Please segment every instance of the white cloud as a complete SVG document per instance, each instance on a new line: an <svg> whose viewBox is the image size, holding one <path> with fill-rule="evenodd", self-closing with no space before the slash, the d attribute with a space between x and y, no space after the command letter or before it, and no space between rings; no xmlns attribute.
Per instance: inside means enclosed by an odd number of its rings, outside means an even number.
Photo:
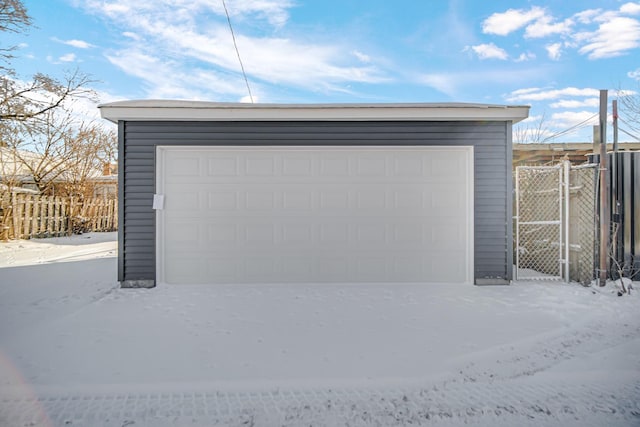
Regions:
<svg viewBox="0 0 640 427"><path fill-rule="evenodd" d="M419 82L425 85L433 88L437 90L450 96L454 96L457 90L459 81L455 76L451 74L441 73L435 73L431 74L426 74L419 77Z"/></svg>
<svg viewBox="0 0 640 427"><path fill-rule="evenodd" d="M62 40L54 37L51 39L59 43L60 43L77 48L82 49L86 49L90 48L95 47L94 45L85 41L76 39L66 40Z"/></svg>
<svg viewBox="0 0 640 427"><path fill-rule="evenodd" d="M236 79L232 76L208 72L197 68L191 68L188 72L181 69L179 64L174 61L162 60L136 49L130 49L116 52L107 56L108 60L128 74L140 78L143 82L148 98L168 98L202 100L220 100L220 94L229 94L235 98L239 98L247 94L246 86L238 84Z"/></svg>
<svg viewBox="0 0 640 427"><path fill-rule="evenodd" d="M583 100L562 100L549 104L551 108L562 108L573 109L587 107L599 107L599 98L588 98Z"/></svg>
<svg viewBox="0 0 640 427"><path fill-rule="evenodd" d="M524 62L528 61L533 60L537 57L536 56L535 54L530 52L525 52L527 53L521 53L519 57L514 61L517 62Z"/></svg>
<svg viewBox="0 0 640 427"><path fill-rule="evenodd" d="M593 111L565 111L552 114L551 119L557 126L562 127L571 127L583 122L587 122L584 124L590 124L594 125L598 124L598 120L597 113L595 115Z"/></svg>
<svg viewBox="0 0 640 427"><path fill-rule="evenodd" d="M84 3L77 3L87 11L113 20L114 25L121 25L129 46L109 52L109 59L126 73L139 72L143 67L123 60L134 55L142 58L144 64L162 57L173 58L160 64L170 75L181 76L171 82L138 75L147 82L147 91L183 98L200 98L202 92L235 99L247 93L221 2L206 0L138 0L134 8L128 8L129 0L88 0ZM288 21L288 11L294 4L289 0L247 0L227 5L234 21L236 40L245 70L252 85L265 83L303 87L317 91L341 91L345 84L356 82L376 83L388 80L368 56L346 42L337 44L306 41L304 37L295 38L268 36L256 37L243 32L242 20L252 18L251 27L258 25L260 20L277 30ZM209 91L208 86L191 78L189 69L198 68L200 76L211 79L218 92ZM154 74L160 74L150 66L144 70ZM130 71L131 66L139 71Z"/></svg>
<svg viewBox="0 0 640 427"><path fill-rule="evenodd" d="M574 14L573 17L574 19L583 24L587 24L592 23L594 19L602 14L602 9L590 9Z"/></svg>
<svg viewBox="0 0 640 427"><path fill-rule="evenodd" d="M579 53L588 55L589 59L598 59L619 56L627 53L627 51L640 47L640 21L626 17L614 17L605 22L601 23L597 31L591 34L586 38L587 44L583 46L579 49Z"/></svg>
<svg viewBox="0 0 640 427"><path fill-rule="evenodd" d="M532 115L519 122L524 124L536 122L537 123L544 119L544 115Z"/></svg>
<svg viewBox="0 0 640 427"><path fill-rule="evenodd" d="M525 26L529 23L544 16L545 14L545 10L539 7L535 6L527 11L520 9L510 9L502 13L495 13L493 14L483 22L483 33L500 35L504 36Z"/></svg>
<svg viewBox="0 0 640 427"><path fill-rule="evenodd" d="M525 37L530 38L541 38L556 34L566 34L570 33L573 25L573 21L569 19L562 22L554 23L552 18L548 16L544 16L542 17L526 27Z"/></svg>
<svg viewBox="0 0 640 427"><path fill-rule="evenodd" d="M371 57L357 50L353 50L352 53L358 60L364 63L370 63L371 61Z"/></svg>
<svg viewBox="0 0 640 427"><path fill-rule="evenodd" d="M567 87L569 88L546 90L545 89L533 88L523 89L514 91L506 97L509 102L536 101L540 101L551 100L569 96L576 97L599 97L599 90L590 88L583 88Z"/></svg>
<svg viewBox="0 0 640 427"><path fill-rule="evenodd" d="M637 92L632 90L628 90L622 89L620 90L613 90L613 96L618 97L635 96L639 93Z"/></svg>
<svg viewBox="0 0 640 427"><path fill-rule="evenodd" d="M542 90L543 89L535 87L533 88L525 88L516 90L511 93L511 96L523 96L532 93L538 92Z"/></svg>
<svg viewBox="0 0 640 427"><path fill-rule="evenodd" d="M637 69L633 71L629 71L627 74L628 77L636 80L640 81L640 68Z"/></svg>
<svg viewBox="0 0 640 427"><path fill-rule="evenodd" d="M487 44L482 44L465 48L466 50L470 49L474 51L479 58L483 60L486 59L497 59L504 60L508 59L508 55L506 51L492 43Z"/></svg>
<svg viewBox="0 0 640 427"><path fill-rule="evenodd" d="M418 76L415 80L419 83L432 87L452 97L457 98L467 96L465 88L481 85L505 84L510 85L522 85L531 80L538 77L542 73L546 72L546 69L538 67L523 68L517 67L499 67L491 70L474 69L466 71L454 72L429 73ZM532 87L531 91L537 91L538 89Z"/></svg>
<svg viewBox="0 0 640 427"><path fill-rule="evenodd" d="M122 33L122 35L133 40L138 41L140 40L140 37L135 33L127 31L126 31Z"/></svg>
<svg viewBox="0 0 640 427"><path fill-rule="evenodd" d="M505 12L493 14L483 22L483 32L489 34L506 35L525 27L524 38L561 37L547 44L547 51L551 59L558 60L561 54L561 47L569 49L577 49L580 54L585 55L592 60L623 55L634 49L640 48L640 21L637 17L640 13L640 2L626 2L616 10L593 9L586 9L560 21L556 20L546 9L535 6L527 10L523 9L510 9Z"/></svg>
<svg viewBox="0 0 640 427"><path fill-rule="evenodd" d="M73 0L77 6L82 7L88 11L114 19L120 19L133 16L152 16L161 17L163 21L168 20L180 21L184 23L196 23L201 18L206 20L207 16L212 13L226 19L223 5L221 1L202 0L137 0L133 8L130 0ZM241 20L248 18L264 20L276 28L282 27L289 19L289 10L296 4L291 0L245 0L241 1L227 2L227 9L232 19Z"/></svg>
<svg viewBox="0 0 640 427"><path fill-rule="evenodd" d="M628 2L630 3L623 4L620 8L620 12L624 14L631 15L639 15L640 13L640 3Z"/></svg>
<svg viewBox="0 0 640 427"><path fill-rule="evenodd" d="M76 59L76 55L73 53L70 53L63 55L57 59L61 62L74 62Z"/></svg>
<svg viewBox="0 0 640 427"><path fill-rule="evenodd" d="M95 46L85 41L81 40L71 39L73 40L67 40L65 43L68 45L78 48L83 49L87 49Z"/></svg>
<svg viewBox="0 0 640 427"><path fill-rule="evenodd" d="M562 53L561 51L562 45L561 43L556 43L545 46L545 48L547 51L549 58L553 60L559 60L560 57Z"/></svg>
<svg viewBox="0 0 640 427"><path fill-rule="evenodd" d="M128 13L130 9L129 5L122 3L108 3L106 2L101 5L101 8L107 16L116 16L116 15ZM95 4L92 6L95 7Z"/></svg>

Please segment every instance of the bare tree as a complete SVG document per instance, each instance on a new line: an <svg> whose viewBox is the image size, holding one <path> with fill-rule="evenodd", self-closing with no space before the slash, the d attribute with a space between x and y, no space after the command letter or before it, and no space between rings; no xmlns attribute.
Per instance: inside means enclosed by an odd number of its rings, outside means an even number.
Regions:
<svg viewBox="0 0 640 427"><path fill-rule="evenodd" d="M0 32L5 32L18 33L26 31L32 24L32 20L23 4L21 0L0 0ZM14 57L13 53L17 48L17 46L10 46L6 47L0 47L0 60L8 65ZM8 72L12 72L11 68L0 64L0 71Z"/></svg>
<svg viewBox="0 0 640 427"><path fill-rule="evenodd" d="M640 274L640 270L635 269L636 263L633 255L630 259L622 260L615 252L613 243L619 238L620 230L620 223L613 223L611 233L611 241L608 247L608 256L612 267L615 271L617 278L613 277L614 281L618 281L619 285L618 296L622 296L624 294L630 294L633 289L632 281ZM625 286L625 279L627 279L629 283Z"/></svg>
<svg viewBox="0 0 640 427"><path fill-rule="evenodd" d="M66 135L66 148L69 152L69 158L60 184L58 188L58 194L82 198L92 197L95 186L95 179L101 176L105 168L109 168L116 157L117 138L114 129L107 129L96 123L83 124L82 124Z"/></svg>
<svg viewBox="0 0 640 427"><path fill-rule="evenodd" d="M95 92L87 88L92 81L88 76L76 70L67 74L60 80L38 72L31 79L25 80L18 79L11 63L18 46L0 46L0 61L5 65L0 65L1 74L0 79L0 141L2 141L7 126L2 126L3 122L18 120L26 121L62 106L65 101L75 97L84 97L95 98ZM32 25L32 19L28 14L22 0L0 0L0 32L22 33Z"/></svg>
<svg viewBox="0 0 640 427"><path fill-rule="evenodd" d="M76 70L65 76L63 80L58 80L44 74L38 73L30 81L22 82L7 75L0 77L0 120L19 120L23 121L31 119L57 108L63 106L64 102L73 98L84 97L95 99L95 92L87 87L94 81L84 74Z"/></svg>
<svg viewBox="0 0 640 427"><path fill-rule="evenodd" d="M32 120L28 124L18 121L11 122L7 125L13 138L5 140L7 156L12 156L13 163L19 166L22 175L28 175L40 192L46 193L53 189L54 182L64 171L69 160L70 154L66 147L66 134L72 131L73 121L70 115L58 116L50 110L37 120Z"/></svg>
<svg viewBox="0 0 640 427"><path fill-rule="evenodd" d="M630 133L632 137L640 138L640 92L631 92L622 90L618 90L620 107L619 120L622 122L621 129L625 133ZM624 128L628 128L625 132Z"/></svg>
<svg viewBox="0 0 640 427"><path fill-rule="evenodd" d="M91 179L101 175L104 165L115 161L116 143L115 132L95 123L78 123L70 113L62 115L50 110L28 124L21 122L14 122L12 128L13 138L7 141L7 146L3 149L5 164L9 156L14 165L18 165L22 175L28 175L41 193L74 196L82 198L90 195Z"/></svg>
<svg viewBox="0 0 640 427"><path fill-rule="evenodd" d="M548 125L546 121L546 113L544 113L536 120L528 122L525 121L515 125L513 131L513 143L519 144L540 143L545 142L549 132Z"/></svg>

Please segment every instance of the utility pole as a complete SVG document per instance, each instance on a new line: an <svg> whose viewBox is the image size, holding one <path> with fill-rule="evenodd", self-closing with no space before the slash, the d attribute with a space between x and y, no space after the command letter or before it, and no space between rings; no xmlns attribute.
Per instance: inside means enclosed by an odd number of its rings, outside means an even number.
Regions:
<svg viewBox="0 0 640 427"><path fill-rule="evenodd" d="M617 100L612 100L613 124L613 146L612 173L612 179L611 186L612 190L613 202L614 216L619 214L618 208L617 179L617 169L618 137L618 109ZM618 222L617 218L613 218L614 222Z"/></svg>
<svg viewBox="0 0 640 427"><path fill-rule="evenodd" d="M612 100L613 126L613 153L611 167L611 185L613 212L612 223L617 224L621 223L619 208L618 187L617 189L618 179L617 167L618 165L618 109L617 100ZM618 237L617 232L612 238L612 256L616 259L618 259ZM620 225L617 225L615 229L617 231Z"/></svg>
<svg viewBox="0 0 640 427"><path fill-rule="evenodd" d="M599 167L600 189L600 241L599 274L599 286L605 286L608 275L608 250L609 236L610 218L608 186L606 138L607 106L607 90L600 90L599 120L600 140L600 163Z"/></svg>

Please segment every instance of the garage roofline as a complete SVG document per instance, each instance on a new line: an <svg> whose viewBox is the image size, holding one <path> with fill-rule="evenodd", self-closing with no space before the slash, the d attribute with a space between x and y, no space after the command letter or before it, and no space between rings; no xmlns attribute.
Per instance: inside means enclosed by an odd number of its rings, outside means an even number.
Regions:
<svg viewBox="0 0 640 427"><path fill-rule="evenodd" d="M101 116L114 123L121 121L508 121L516 123L528 117L530 106L516 106L464 103L390 103L368 104L270 104L224 103L197 101L171 100L129 100L99 105Z"/></svg>

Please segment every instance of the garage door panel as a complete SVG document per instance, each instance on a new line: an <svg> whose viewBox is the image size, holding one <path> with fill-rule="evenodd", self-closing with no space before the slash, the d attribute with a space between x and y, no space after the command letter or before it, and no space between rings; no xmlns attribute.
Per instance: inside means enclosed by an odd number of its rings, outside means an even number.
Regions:
<svg viewBox="0 0 640 427"><path fill-rule="evenodd" d="M194 189L186 188L182 185L178 184L167 186L166 193L172 196L165 199L165 208L170 211L183 211L196 212L201 209L200 198L200 192Z"/></svg>
<svg viewBox="0 0 640 427"><path fill-rule="evenodd" d="M186 153L181 155L179 154L175 155L172 159L166 166L166 173L171 176L176 178L181 177L199 177L201 173L200 163L201 165L200 159Z"/></svg>
<svg viewBox="0 0 640 427"><path fill-rule="evenodd" d="M430 266L428 272L432 282L456 283L465 282L465 271L459 267L461 260L456 258L457 253L446 253L431 254L429 260L425 260L426 264ZM452 258L457 261L455 264L451 262Z"/></svg>
<svg viewBox="0 0 640 427"><path fill-rule="evenodd" d="M427 274L430 282L464 282L464 272L447 262L443 262L446 257L430 252L389 258L387 254L364 254L359 257L347 257L336 254L332 256L313 254L296 254L282 255L276 258L263 254L245 253L240 256L229 254L204 254L194 257L186 257L178 251L172 251L166 255L173 261L165 272L165 282L178 284L185 283L185 278L189 279L189 283L197 284L216 283L242 283L367 282L375 283L396 282L424 282Z"/></svg>
<svg viewBox="0 0 640 427"><path fill-rule="evenodd" d="M165 209L159 212L159 265L166 283L397 282L470 281L472 233L472 151L468 148L379 148L302 147L176 148L162 150L157 186L165 196Z"/></svg>
<svg viewBox="0 0 640 427"><path fill-rule="evenodd" d="M288 212L295 211L312 211L317 203L314 203L316 198L314 193L300 189L301 190L286 190L282 191L282 209Z"/></svg>
<svg viewBox="0 0 640 427"><path fill-rule="evenodd" d="M239 192L231 189L224 191L211 191L207 193L205 191L205 195L207 202L207 210L212 211L220 210L223 211L236 211L240 209L240 196Z"/></svg>
<svg viewBox="0 0 640 427"><path fill-rule="evenodd" d="M296 224L286 223L282 225L282 244L287 245L307 245L316 241L318 239L315 235L315 228L313 224L300 223Z"/></svg>
<svg viewBox="0 0 640 427"><path fill-rule="evenodd" d="M236 177L240 174L239 167L239 160L237 156L233 155L223 155L213 158L207 158L207 174L211 177Z"/></svg>
<svg viewBox="0 0 640 427"><path fill-rule="evenodd" d="M277 225L269 223L261 223L257 224L249 224L241 228L240 236L241 242L248 246L255 246L257 245L266 249L275 247L277 243L276 237Z"/></svg>
<svg viewBox="0 0 640 427"><path fill-rule="evenodd" d="M462 230L456 225L448 225L444 224L437 227L431 226L429 227L431 236L430 240L432 245L442 249L443 250L462 250L465 246L465 242Z"/></svg>
<svg viewBox="0 0 640 427"><path fill-rule="evenodd" d="M419 178L424 177L425 165L426 161L423 155L419 155L409 158L401 158L397 157L393 158L392 162L393 166L393 174L398 177Z"/></svg>
<svg viewBox="0 0 640 427"><path fill-rule="evenodd" d="M242 182L249 182L258 177L262 180L284 182L293 178L304 182L310 180L317 182L341 182L345 180L352 182L369 182L376 179L384 181L386 177L395 177L398 183L420 177L431 178L437 182L441 179L444 171L453 170L457 175L445 174L445 180L456 179L464 179L467 163L465 159L452 162L452 155L439 153L416 153L413 157L395 156L387 151L373 152L363 152L359 154L345 153L333 147L331 153L294 154L280 153L270 156L246 151L239 154L233 150L219 150L218 158L206 158L207 174L200 173L200 159L192 159L189 172L173 173L177 169L187 166L187 159L181 159L180 166L172 165L172 177L181 182L184 177L199 175L202 179L218 180L225 182L230 176Z"/></svg>
<svg viewBox="0 0 640 427"><path fill-rule="evenodd" d="M232 247L238 240L238 225L231 223L214 223L206 225L207 234L206 232L206 241L214 243L223 247Z"/></svg>
<svg viewBox="0 0 640 427"><path fill-rule="evenodd" d="M408 218L404 221L385 222L383 217L376 219L364 218L357 224L353 224L349 218L335 218L329 223L323 218L307 221L285 218L278 221L270 221L260 217L237 216L234 221L228 218L222 218L218 221L214 218L193 217L167 221L166 239L181 247L187 249L192 245L205 249L210 243L223 245L223 250L230 251L239 248L244 251L251 247L261 250L277 251L285 247L304 249L311 246L323 250L329 250L339 244L352 251L363 250L424 251L435 247L444 250L464 251L466 246L466 231L449 218L444 218L441 224L436 225L423 223L420 217Z"/></svg>
<svg viewBox="0 0 640 427"><path fill-rule="evenodd" d="M450 150L440 150L440 151L429 153L429 159L430 165L429 172L429 176L437 180L445 178L455 180L465 176L467 172L467 159Z"/></svg>
<svg viewBox="0 0 640 427"><path fill-rule="evenodd" d="M282 175L286 177L295 177L297 178L315 175L315 160L312 155L304 154L284 154L281 159L282 163Z"/></svg>
<svg viewBox="0 0 640 427"><path fill-rule="evenodd" d="M394 277L399 277L401 282L423 282L425 277L425 261L429 264L429 260L424 257L417 254L406 254L408 255L395 257L392 265Z"/></svg>
<svg viewBox="0 0 640 427"><path fill-rule="evenodd" d="M266 176L276 176L276 160L273 156L265 155L252 155L245 159L244 165L245 167L244 171L244 175L248 177L257 176L261 177Z"/></svg>
<svg viewBox="0 0 640 427"><path fill-rule="evenodd" d="M257 190L251 190L244 192L244 208L248 210L257 211L273 211L276 207L276 196L274 191L269 188L264 188Z"/></svg>
<svg viewBox="0 0 640 427"><path fill-rule="evenodd" d="M318 229L319 230L317 243L322 245L323 244L331 248L336 246L336 244L345 244L349 241L350 231L350 225L346 220L341 223L336 222L330 223L325 223L319 224Z"/></svg>
<svg viewBox="0 0 640 427"><path fill-rule="evenodd" d="M198 240L201 233L199 224L188 221L174 221L169 224L170 226L166 232L166 238L173 242L179 243L183 242L186 244L190 244Z"/></svg>
<svg viewBox="0 0 640 427"><path fill-rule="evenodd" d="M168 186L166 193L173 194L167 199L168 208L194 212L239 210L237 211L261 211L265 214L287 214L293 211L314 211L318 214L344 214L345 210L355 208L361 210L364 215L374 216L400 214L439 215L465 217L466 202L464 194L453 193L443 186L423 185L428 188L414 188L395 185L381 185L374 189L372 185L352 185L350 190L344 190L344 185L324 185L314 189L308 189L298 184L287 184L278 186L280 190L274 191L273 185L212 184L217 190L197 192L173 184Z"/></svg>
<svg viewBox="0 0 640 427"><path fill-rule="evenodd" d="M437 189L429 194L430 208L434 211L438 210L443 214L458 216L464 215L464 209L466 205L465 194L463 194L442 189Z"/></svg>
<svg viewBox="0 0 640 427"><path fill-rule="evenodd" d="M318 176L325 179L336 180L349 176L350 168L350 159L346 156L334 154L331 155L327 154L321 154L318 158Z"/></svg>

